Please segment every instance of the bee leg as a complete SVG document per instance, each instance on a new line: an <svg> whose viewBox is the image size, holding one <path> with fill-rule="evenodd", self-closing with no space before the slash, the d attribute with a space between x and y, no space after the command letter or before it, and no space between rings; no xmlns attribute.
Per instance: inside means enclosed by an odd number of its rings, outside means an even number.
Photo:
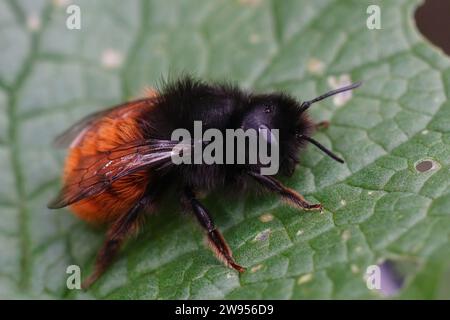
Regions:
<svg viewBox="0 0 450 320"><path fill-rule="evenodd" d="M248 174L267 189L273 192L277 193L286 201L290 204L302 209L311 210L318 210L322 211L323 208L321 204L311 204L305 200L303 196L295 191L291 189L286 187L280 182L274 178L270 176L262 175L258 173L254 172L248 172Z"/></svg>
<svg viewBox="0 0 450 320"><path fill-rule="evenodd" d="M122 216L115 222L111 226L108 230L104 243L97 255L93 273L82 283L82 288L86 289L90 287L106 270L110 266L120 249L125 240L131 235L136 233L138 229L142 211L149 203L148 197L144 197L135 204L127 213Z"/></svg>
<svg viewBox="0 0 450 320"><path fill-rule="evenodd" d="M233 259L231 250L219 230L217 230L207 210L195 197L194 193L189 189L185 189L182 199L183 205L195 214L200 224L207 232L208 239L208 243L211 247L219 260L223 261L227 265L240 272L244 272L245 268L237 264Z"/></svg>
<svg viewBox="0 0 450 320"><path fill-rule="evenodd" d="M329 127L330 123L329 121L320 121L322 122L315 123L314 126L316 130L327 129Z"/></svg>

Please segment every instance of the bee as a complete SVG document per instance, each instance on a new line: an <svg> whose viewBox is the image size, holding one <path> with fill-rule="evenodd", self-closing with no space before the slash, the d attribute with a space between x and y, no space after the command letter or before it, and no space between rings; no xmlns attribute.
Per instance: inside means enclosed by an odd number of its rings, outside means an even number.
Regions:
<svg viewBox="0 0 450 320"><path fill-rule="evenodd" d="M204 131L211 128L224 132L228 129L257 129L263 127L270 130L278 129L279 165L281 170L277 175L292 176L299 161L299 153L309 142L340 163L344 161L310 136L316 128L328 126L328 122L313 123L307 112L311 105L333 95L359 87L359 82L326 93L309 101L300 102L285 93L260 94L246 91L227 83L208 83L186 75L175 81L165 83L160 90L153 90L143 98L121 104L88 116L71 127L56 139L56 145L69 147L64 169L62 190L47 206L54 209L70 206L71 211L81 219L94 224L106 224L108 228L104 242L97 255L93 272L82 284L86 289L99 278L113 262L125 240L137 233L141 224L147 215L157 210L164 195L172 189L183 210L193 213L204 230L209 244L218 259L241 273L246 270L234 260L231 248L215 225L209 211L201 202L198 195L221 190L240 193L263 190L277 194L290 205L305 210L322 210L322 205L307 202L302 195L279 182L275 175L262 175L259 170L262 164L174 164L172 158L174 147L180 142L171 139L173 130L182 128L192 132L194 121L202 121Z"/></svg>

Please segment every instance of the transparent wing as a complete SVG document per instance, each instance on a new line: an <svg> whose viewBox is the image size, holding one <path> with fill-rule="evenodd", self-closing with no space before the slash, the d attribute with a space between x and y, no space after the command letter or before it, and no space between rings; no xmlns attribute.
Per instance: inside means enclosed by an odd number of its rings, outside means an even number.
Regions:
<svg viewBox="0 0 450 320"><path fill-rule="evenodd" d="M163 167L165 168L172 165L171 156L174 148L178 143L177 141L150 139L134 142L96 155L85 157L82 162L75 171L71 173L58 195L53 201L48 204L48 207L53 209L64 207L89 197L99 194L104 191L115 181L125 176L144 169L153 168L156 170Z"/></svg>

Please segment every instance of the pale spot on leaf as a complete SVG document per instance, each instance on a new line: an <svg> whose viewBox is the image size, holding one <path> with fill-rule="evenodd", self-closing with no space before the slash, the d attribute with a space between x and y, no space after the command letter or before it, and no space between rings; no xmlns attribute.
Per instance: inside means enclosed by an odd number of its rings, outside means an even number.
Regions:
<svg viewBox="0 0 450 320"><path fill-rule="evenodd" d="M325 65L322 61L318 59L313 57L314 58L310 58L307 64L307 68L310 73L316 75L322 75L324 71L325 67Z"/></svg>
<svg viewBox="0 0 450 320"><path fill-rule="evenodd" d="M360 270L358 266L354 264L353 265L352 263L351 268L352 273L356 274L359 273Z"/></svg>
<svg viewBox="0 0 450 320"><path fill-rule="evenodd" d="M36 31L40 29L41 27L41 20L37 13L32 13L27 19L27 25L28 29L32 31Z"/></svg>
<svg viewBox="0 0 450 320"><path fill-rule="evenodd" d="M311 274L305 274L298 278L297 283L299 285L301 285L311 281L313 277L313 275Z"/></svg>
<svg viewBox="0 0 450 320"><path fill-rule="evenodd" d="M351 232L348 230L344 230L341 235L341 237L343 241L347 241L349 240L351 236Z"/></svg>
<svg viewBox="0 0 450 320"><path fill-rule="evenodd" d="M260 270L260 268L261 270L263 266L264 265L260 264L258 265L257 265L251 268L250 270L253 274L254 273Z"/></svg>
<svg viewBox="0 0 450 320"><path fill-rule="evenodd" d="M123 60L123 56L120 52L116 51L118 50L110 49L111 48L104 50L101 57L101 62L104 67L108 69L113 69L118 67L122 64Z"/></svg>
<svg viewBox="0 0 450 320"><path fill-rule="evenodd" d="M71 0L54 0L52 1L53 5L54 5L58 7L63 7L68 6L71 2Z"/></svg>
<svg viewBox="0 0 450 320"><path fill-rule="evenodd" d="M273 215L269 213L264 213L266 214L261 215L259 218L260 221L266 223L271 221L275 218L274 217Z"/></svg>
<svg viewBox="0 0 450 320"><path fill-rule="evenodd" d="M261 42L261 36L258 34L254 33L249 36L249 42L252 44L257 44Z"/></svg>

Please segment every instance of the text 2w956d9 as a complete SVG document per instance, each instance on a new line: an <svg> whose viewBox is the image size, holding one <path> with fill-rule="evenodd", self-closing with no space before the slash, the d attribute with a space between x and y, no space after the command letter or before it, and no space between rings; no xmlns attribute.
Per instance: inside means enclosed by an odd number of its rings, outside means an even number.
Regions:
<svg viewBox="0 0 450 320"><path fill-rule="evenodd" d="M274 310L273 305L256 304L258 305L240 304L233 304L229 305L221 304L219 307L219 314L222 315L272 315Z"/></svg>

